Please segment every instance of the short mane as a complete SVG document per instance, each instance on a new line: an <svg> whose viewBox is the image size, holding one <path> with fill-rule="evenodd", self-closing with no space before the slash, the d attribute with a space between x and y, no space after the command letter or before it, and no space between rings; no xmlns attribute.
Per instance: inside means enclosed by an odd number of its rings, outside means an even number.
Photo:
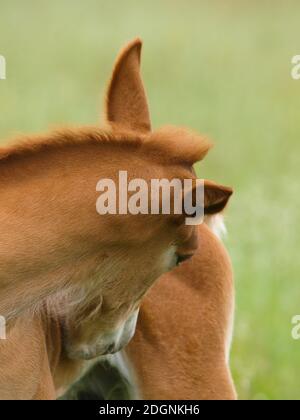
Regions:
<svg viewBox="0 0 300 420"><path fill-rule="evenodd" d="M191 166L197 162L203 160L204 158L212 147L212 143L204 136L202 136L194 132L189 129L180 127L166 126L152 133L146 143L150 149L156 150L160 151L165 158L179 164L187 164Z"/></svg>
<svg viewBox="0 0 300 420"><path fill-rule="evenodd" d="M16 137L10 145L0 147L0 162L15 157L37 153L46 150L63 147L86 144L101 144L105 143L120 144L137 147L141 146L142 140L139 136L129 133L119 133L90 126L92 127L71 128L67 128L56 130L47 134L22 136Z"/></svg>
<svg viewBox="0 0 300 420"><path fill-rule="evenodd" d="M54 131L47 134L28 136L23 136L15 140L11 145L0 147L0 164L5 161L15 158L29 155L58 148L86 144L108 144L133 148L134 149L140 149L148 155L152 155L156 159L169 163L187 164L192 165L204 158L212 146L210 142L204 137L198 135L184 128L166 127L152 133L145 135L134 132L126 131L117 131L110 128L104 129L94 126L89 127L71 128L66 128Z"/></svg>

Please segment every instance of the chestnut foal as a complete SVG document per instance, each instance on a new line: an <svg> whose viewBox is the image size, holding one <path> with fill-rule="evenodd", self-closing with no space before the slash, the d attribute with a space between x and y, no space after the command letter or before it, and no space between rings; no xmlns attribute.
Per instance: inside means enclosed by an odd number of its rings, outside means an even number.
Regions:
<svg viewBox="0 0 300 420"><path fill-rule="evenodd" d="M30 137L15 146L2 148L0 152L1 221L0 288L0 315L7 319L7 340L0 341L0 398L26 399L55 398L57 388L69 382L80 364L71 361L75 359L89 359L118 351L129 342L135 331L138 309L142 298L156 279L175 265L179 254L192 254L197 246L196 228L185 224L186 215L165 214L149 215L99 215L96 211L97 192L96 185L101 178L116 181L120 170L127 171L129 180L138 178L150 183L151 179L183 179L197 180L191 166L204 157L211 146L205 139L185 129L170 128L152 132L146 95L140 73L141 42L137 39L124 49L117 60L107 92L105 130L97 127L70 129L34 138ZM231 190L208 182L205 189L205 209L209 214L212 209L223 207L231 194Z"/></svg>

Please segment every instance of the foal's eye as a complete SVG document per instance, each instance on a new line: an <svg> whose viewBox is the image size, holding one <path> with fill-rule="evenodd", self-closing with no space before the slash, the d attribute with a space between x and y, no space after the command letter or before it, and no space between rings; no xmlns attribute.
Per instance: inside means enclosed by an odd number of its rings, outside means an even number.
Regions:
<svg viewBox="0 0 300 420"><path fill-rule="evenodd" d="M191 254L185 255L181 255L177 254L176 266L178 266L182 263L190 259L192 256Z"/></svg>

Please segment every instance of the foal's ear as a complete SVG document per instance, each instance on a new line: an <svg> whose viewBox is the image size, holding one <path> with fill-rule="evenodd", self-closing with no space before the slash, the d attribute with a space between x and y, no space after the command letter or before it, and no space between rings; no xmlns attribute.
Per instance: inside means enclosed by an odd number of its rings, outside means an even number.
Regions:
<svg viewBox="0 0 300 420"><path fill-rule="evenodd" d="M182 204L183 214L174 218L178 224L184 223L190 225L195 225L200 224L203 216L211 216L222 212L228 204L229 200L233 193L232 189L207 180L196 180L195 184L191 190L183 196L184 201ZM189 212L185 205L186 201L190 207Z"/></svg>
<svg viewBox="0 0 300 420"><path fill-rule="evenodd" d="M226 187L215 183L211 181L205 180L204 185L204 215L211 215L219 213L223 211L228 204L229 200L233 193L233 191L230 187Z"/></svg>
<svg viewBox="0 0 300 420"><path fill-rule="evenodd" d="M106 119L108 123L118 127L142 133L147 133L151 131L151 124L147 98L140 72L140 67L142 43L141 39L136 39L126 46L122 51L117 59L107 93L106 106Z"/></svg>

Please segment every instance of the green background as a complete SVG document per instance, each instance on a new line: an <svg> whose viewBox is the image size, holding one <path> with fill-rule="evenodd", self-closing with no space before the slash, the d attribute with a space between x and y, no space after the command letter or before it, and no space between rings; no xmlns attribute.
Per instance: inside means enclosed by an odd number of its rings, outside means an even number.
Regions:
<svg viewBox="0 0 300 420"><path fill-rule="evenodd" d="M300 83L291 78L291 57L300 53L300 5L299 1L153 0L97 0L51 0L0 0L0 53L7 59L7 81L0 81L0 137L3 144L17 133L37 132L64 124L82 124L100 121L103 90L117 52L124 43L139 35L144 39L143 72L151 106L153 123L156 127L167 123L192 127L214 139L216 147L199 169L199 175L234 187L235 195L226 216L229 233L227 241L235 269L237 296L236 325L232 356L232 368L240 397L247 399L300 399L300 342L291 339L291 318L300 312L299 249L300 204L299 183L300 122Z"/></svg>

